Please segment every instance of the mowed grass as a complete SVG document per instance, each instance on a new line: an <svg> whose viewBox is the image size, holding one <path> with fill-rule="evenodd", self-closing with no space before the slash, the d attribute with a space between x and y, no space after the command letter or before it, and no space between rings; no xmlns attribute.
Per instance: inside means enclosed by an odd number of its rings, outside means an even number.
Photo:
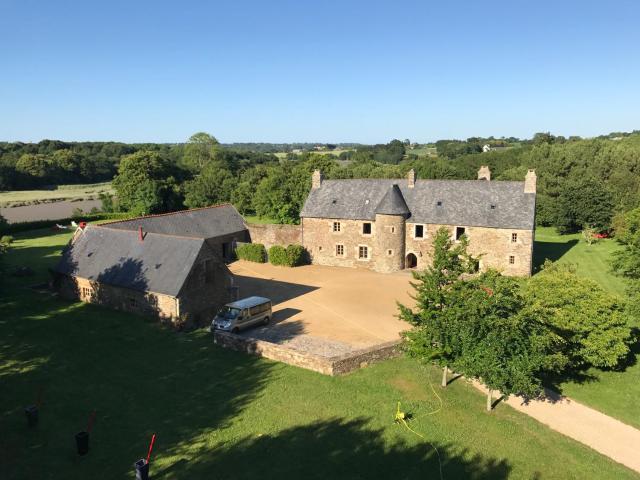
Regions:
<svg viewBox="0 0 640 480"><path fill-rule="evenodd" d="M154 479L273 479L304 478L370 479L375 478L438 479L440 468L444 479L473 478L500 479L614 479L639 478L634 473L503 404L490 414L484 412L484 396L459 379L444 389L437 387L440 371L405 358L388 361L337 379L216 347L205 330L177 334L148 319L89 305L66 302L28 288L47 279L46 269L53 265L70 234L41 231L20 235L7 258L9 265L32 266L37 275L27 278L7 278L2 287L0 329L0 479L116 479L133 477L132 463L145 455L151 434L158 434L150 471ZM74 434L85 429L90 411L96 410L96 422L91 434L89 455L80 458L75 452ZM22 408L34 401L43 392L39 426L28 430ZM425 441L393 420L398 400L403 410L414 415L410 427L426 437Z"/></svg>
<svg viewBox="0 0 640 480"><path fill-rule="evenodd" d="M620 369L604 371L592 368L574 379L563 382L560 386L562 393L640 429L640 353L640 346L637 344L632 347L632 353ZM563 263L567 261L576 265L578 274L595 281L610 292L623 296L625 292L625 280L612 274L610 265L613 252L621 248L615 240L606 239L592 245L587 245L580 235L558 235L552 228L539 228L536 233L535 262L538 267L547 258ZM634 324L633 328L640 329L640 324Z"/></svg>
<svg viewBox="0 0 640 480"><path fill-rule="evenodd" d="M12 204L24 204L54 200L62 200L85 199L89 197L97 197L99 193L106 193L113 194L114 192L110 181L101 183L78 185L59 185L50 189L34 190L14 191L0 192L0 205L5 206Z"/></svg>

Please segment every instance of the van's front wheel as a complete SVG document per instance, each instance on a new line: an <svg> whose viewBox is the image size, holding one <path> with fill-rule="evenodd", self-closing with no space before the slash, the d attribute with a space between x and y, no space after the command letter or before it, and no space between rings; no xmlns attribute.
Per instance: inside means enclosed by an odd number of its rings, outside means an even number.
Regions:
<svg viewBox="0 0 640 480"><path fill-rule="evenodd" d="M270 319L267 315L267 317L265 317L263 321L263 325L268 325L270 321Z"/></svg>

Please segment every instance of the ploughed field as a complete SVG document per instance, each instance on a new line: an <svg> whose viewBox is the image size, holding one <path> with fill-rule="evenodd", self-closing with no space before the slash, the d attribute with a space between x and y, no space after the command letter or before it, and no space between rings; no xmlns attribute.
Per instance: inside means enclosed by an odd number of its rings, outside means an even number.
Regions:
<svg viewBox="0 0 640 480"><path fill-rule="evenodd" d="M31 266L37 274L33 277L4 277L1 296L0 345L0 479L108 479L133 478L133 462L145 456L151 434L157 434L151 466L152 479L211 478L339 478L437 478L478 478L610 479L638 478L634 473L502 404L491 415L484 412L484 396L460 379L443 389L439 385L440 371L406 358L394 359L342 377L330 377L216 347L205 329L179 334L142 317L62 300L29 287L47 280L46 269L54 263L70 234L41 231L22 233L6 258L6 266ZM89 413L97 411L88 456L80 457L75 453L74 434L86 428ZM41 391L40 424L29 430L23 408L38 398ZM414 418L407 424L425 439L393 421L398 403Z"/></svg>

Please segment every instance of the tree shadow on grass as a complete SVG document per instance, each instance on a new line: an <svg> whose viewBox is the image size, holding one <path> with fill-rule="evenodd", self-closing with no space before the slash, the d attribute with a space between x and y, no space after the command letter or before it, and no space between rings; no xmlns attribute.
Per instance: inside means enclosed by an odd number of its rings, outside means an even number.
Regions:
<svg viewBox="0 0 640 480"><path fill-rule="evenodd" d="M571 239L564 242L549 242L535 241L534 245L533 264L533 272L535 273L540 270L546 259L548 259L555 262L561 258L578 243L578 239Z"/></svg>
<svg viewBox="0 0 640 480"><path fill-rule="evenodd" d="M276 364L216 347L210 335L202 330L181 335L145 318L92 305L65 302L52 298L34 302L32 292L18 291L4 303L4 315L0 327L0 364L14 366L0 371L0 478L50 478L52 471L67 479L81 478L110 479L130 476L132 462L145 455L151 433L158 433L159 442L166 445L178 444L198 432L223 428L260 394L264 386L272 377ZM97 416L88 457L78 457L74 450L74 434L86 428L88 414L95 409ZM34 401L40 388L44 391L39 424L35 429L27 429L23 408Z"/></svg>
<svg viewBox="0 0 640 480"><path fill-rule="evenodd" d="M337 418L290 428L273 435L266 434L241 439L231 444L210 449L202 448L191 449L188 441L173 447L166 453L179 459L170 465L152 465L152 475L156 478L285 479L440 479L440 468L444 479L487 479L498 480L508 478L512 467L504 460L473 455L452 445L419 441L417 445L404 442L391 443L383 437L383 431L370 428L366 419L347 420Z"/></svg>

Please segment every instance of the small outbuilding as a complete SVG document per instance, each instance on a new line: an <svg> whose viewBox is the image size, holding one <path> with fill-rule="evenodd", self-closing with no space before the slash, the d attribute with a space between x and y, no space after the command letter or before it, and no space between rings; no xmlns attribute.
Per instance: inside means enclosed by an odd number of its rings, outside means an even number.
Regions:
<svg viewBox="0 0 640 480"><path fill-rule="evenodd" d="M79 228L63 252L61 260L52 270L54 287L62 297L108 306L115 309L155 316L177 322L187 321L200 322L208 320L217 308L236 298L232 275L226 265L226 260L231 259L236 241L246 241L248 234L242 218L231 204L178 212Z"/></svg>

